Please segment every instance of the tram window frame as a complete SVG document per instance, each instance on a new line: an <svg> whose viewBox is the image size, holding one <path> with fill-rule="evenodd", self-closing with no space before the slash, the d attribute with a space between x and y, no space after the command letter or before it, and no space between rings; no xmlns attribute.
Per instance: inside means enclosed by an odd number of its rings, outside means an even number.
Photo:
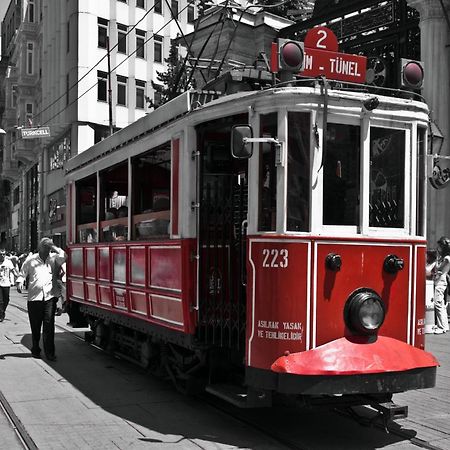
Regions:
<svg viewBox="0 0 450 450"><path fill-rule="evenodd" d="M75 217L76 221L76 241L79 243L85 243L98 242L97 206L97 176L95 174L75 182L76 198L76 213ZM83 211L83 209L87 209L87 211Z"/></svg>
<svg viewBox="0 0 450 450"><path fill-rule="evenodd" d="M131 162L132 184L132 200L131 239L136 241L169 239L170 233L171 199L172 154L171 149L171 142L170 140L132 158Z"/></svg>
<svg viewBox="0 0 450 450"><path fill-rule="evenodd" d="M128 159L122 162L107 168L99 172L100 193L99 236L99 242L106 242L127 241L129 235L128 230L129 202L128 181Z"/></svg>
<svg viewBox="0 0 450 450"><path fill-rule="evenodd" d="M403 146L402 159L398 162L397 167L404 170L397 171L397 176L403 176L402 182L395 186L402 185L402 192L397 200L401 200L402 204L397 209L400 215L398 221L393 223L383 225L374 223L371 217L370 211L368 211L368 225L372 232L376 230L381 233L391 233L395 231L406 230L408 233L410 229L410 214L409 207L412 194L410 186L411 170L411 149L410 145L411 137L411 131L410 127L396 126L380 121L373 121L370 125L368 136L369 152L368 158L369 170L367 183L369 187L369 193L367 205L373 212L372 186L379 185L380 181L372 180L373 174L371 169L374 168L372 158L373 154L372 145L372 138L376 129L381 130L388 130L392 133L403 133ZM402 146L398 143L392 145L390 149L385 149L381 152L391 152L394 157L401 153L397 150ZM394 165L392 158L388 159L387 164L391 169ZM392 190L394 194L398 191L391 185ZM386 192L389 187L386 179ZM384 159L389 155L386 153ZM392 178L392 175L385 178ZM376 188L381 190L381 187Z"/></svg>
<svg viewBox="0 0 450 450"><path fill-rule="evenodd" d="M287 191L286 208L287 212L286 225L288 232L310 232L311 182L311 129L312 119L310 111L288 111L287 115L288 125L287 182Z"/></svg>
<svg viewBox="0 0 450 450"><path fill-rule="evenodd" d="M427 183L426 163L427 153L427 127L418 125L417 128L416 154L417 168L416 200L416 235L424 237L426 236L426 217L427 191L426 187Z"/></svg>
<svg viewBox="0 0 450 450"><path fill-rule="evenodd" d="M361 137L363 133L361 122L342 117L330 118L327 124L327 137L326 154L324 157L322 171L322 189L320 203L322 205L321 218L323 228L339 228L343 232L356 233L360 232L362 225L361 209L363 205L361 201L363 187L361 170L363 163L362 157L364 148ZM339 159L335 159L335 166L329 166L325 158L330 157L332 145L332 127L352 127L359 132L354 140L356 146L354 153L353 158L347 156L347 160ZM330 185L331 179L327 175L331 175L336 175L335 181L342 180L341 186L344 188L345 194L344 198L340 200L343 203L341 208L335 208L338 202L336 186ZM346 205L346 198L348 193L354 196L355 202L350 206ZM349 148L341 145L341 148L335 147L334 155L343 156L338 154L344 148ZM351 175L355 177L354 188L348 183L345 183L345 180L351 181ZM351 169L349 165L352 160L357 161L356 168ZM343 212L343 216L336 220L336 214ZM334 211L325 208L332 203ZM329 201L324 200L326 195L330 195ZM328 186L330 190L326 191ZM335 135L333 139L337 139Z"/></svg>
<svg viewBox="0 0 450 450"><path fill-rule="evenodd" d="M258 195L258 231L263 232L276 232L277 210L277 168L275 163L276 153L271 143L259 143ZM277 138L278 134L278 111L260 114L259 118L259 136L273 138Z"/></svg>

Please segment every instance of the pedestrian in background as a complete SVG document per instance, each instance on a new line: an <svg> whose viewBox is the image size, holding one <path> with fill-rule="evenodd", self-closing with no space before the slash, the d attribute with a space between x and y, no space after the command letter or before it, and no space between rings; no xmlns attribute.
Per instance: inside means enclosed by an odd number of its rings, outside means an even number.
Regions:
<svg viewBox="0 0 450 450"><path fill-rule="evenodd" d="M55 288L54 282L60 268L66 259L66 255L64 251L55 245L51 239L47 237L41 240L38 246L38 252L30 256L24 261L17 280L20 290L24 289L24 282L28 277L28 300L27 305L30 324L32 335L32 347L31 351L34 358L40 358L40 341L41 327L43 332L43 342L44 352L48 360L52 361L56 360L54 339L55 323L55 314L58 294Z"/></svg>
<svg viewBox="0 0 450 450"><path fill-rule="evenodd" d="M10 259L6 257L6 253L5 249L0 249L0 322L3 322L5 317L5 312L10 300L10 288L18 274L18 272L14 264Z"/></svg>
<svg viewBox="0 0 450 450"><path fill-rule="evenodd" d="M448 282L447 281L447 275L450 269L450 239L441 236L437 243L437 258L435 262L427 266L427 274L431 274L433 276L434 286L434 299L435 321L434 334L441 334L449 331L448 317L447 313L446 300L445 296Z"/></svg>

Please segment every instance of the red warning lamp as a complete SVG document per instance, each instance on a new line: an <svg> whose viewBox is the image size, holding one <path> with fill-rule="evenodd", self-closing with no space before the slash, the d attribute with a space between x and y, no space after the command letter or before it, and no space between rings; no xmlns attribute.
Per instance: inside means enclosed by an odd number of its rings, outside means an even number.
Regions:
<svg viewBox="0 0 450 450"><path fill-rule="evenodd" d="M420 61L411 60L402 58L401 61L401 87L409 89L421 89L423 85L424 75L423 63Z"/></svg>
<svg viewBox="0 0 450 450"><path fill-rule="evenodd" d="M302 42L285 39L278 39L278 50L279 70L283 70L293 72L298 72L302 70L304 65L304 45Z"/></svg>

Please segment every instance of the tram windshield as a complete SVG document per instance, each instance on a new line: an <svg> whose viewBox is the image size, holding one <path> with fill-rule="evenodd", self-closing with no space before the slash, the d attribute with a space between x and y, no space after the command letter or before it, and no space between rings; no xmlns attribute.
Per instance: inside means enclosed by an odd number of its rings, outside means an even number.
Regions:
<svg viewBox="0 0 450 450"><path fill-rule="evenodd" d="M400 228L404 227L405 167L405 131L385 128L372 127L370 133L370 207L369 226L374 227Z"/></svg>
<svg viewBox="0 0 450 450"><path fill-rule="evenodd" d="M287 202L287 227L288 231L309 231L310 191L310 138L311 132L310 121L310 113L300 112L288 112L288 157Z"/></svg>
<svg viewBox="0 0 450 450"><path fill-rule="evenodd" d="M358 225L359 221L360 185L360 130L359 126L329 123L327 130L327 147L323 167L324 172L323 187L323 225Z"/></svg>

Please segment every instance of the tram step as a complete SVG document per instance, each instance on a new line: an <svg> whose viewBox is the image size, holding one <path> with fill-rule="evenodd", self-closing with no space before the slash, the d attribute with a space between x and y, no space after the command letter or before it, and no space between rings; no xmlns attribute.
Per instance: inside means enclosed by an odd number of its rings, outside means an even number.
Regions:
<svg viewBox="0 0 450 450"><path fill-rule="evenodd" d="M401 406L396 404L392 402L386 402L384 403L371 404L372 407L377 410L383 415L386 420L394 420L406 418L408 415L408 406Z"/></svg>
<svg viewBox="0 0 450 450"><path fill-rule="evenodd" d="M249 388L242 387L230 384L215 384L207 386L205 390L209 393L240 408L270 407L272 404L272 396L270 391L260 390L256 390Z"/></svg>

